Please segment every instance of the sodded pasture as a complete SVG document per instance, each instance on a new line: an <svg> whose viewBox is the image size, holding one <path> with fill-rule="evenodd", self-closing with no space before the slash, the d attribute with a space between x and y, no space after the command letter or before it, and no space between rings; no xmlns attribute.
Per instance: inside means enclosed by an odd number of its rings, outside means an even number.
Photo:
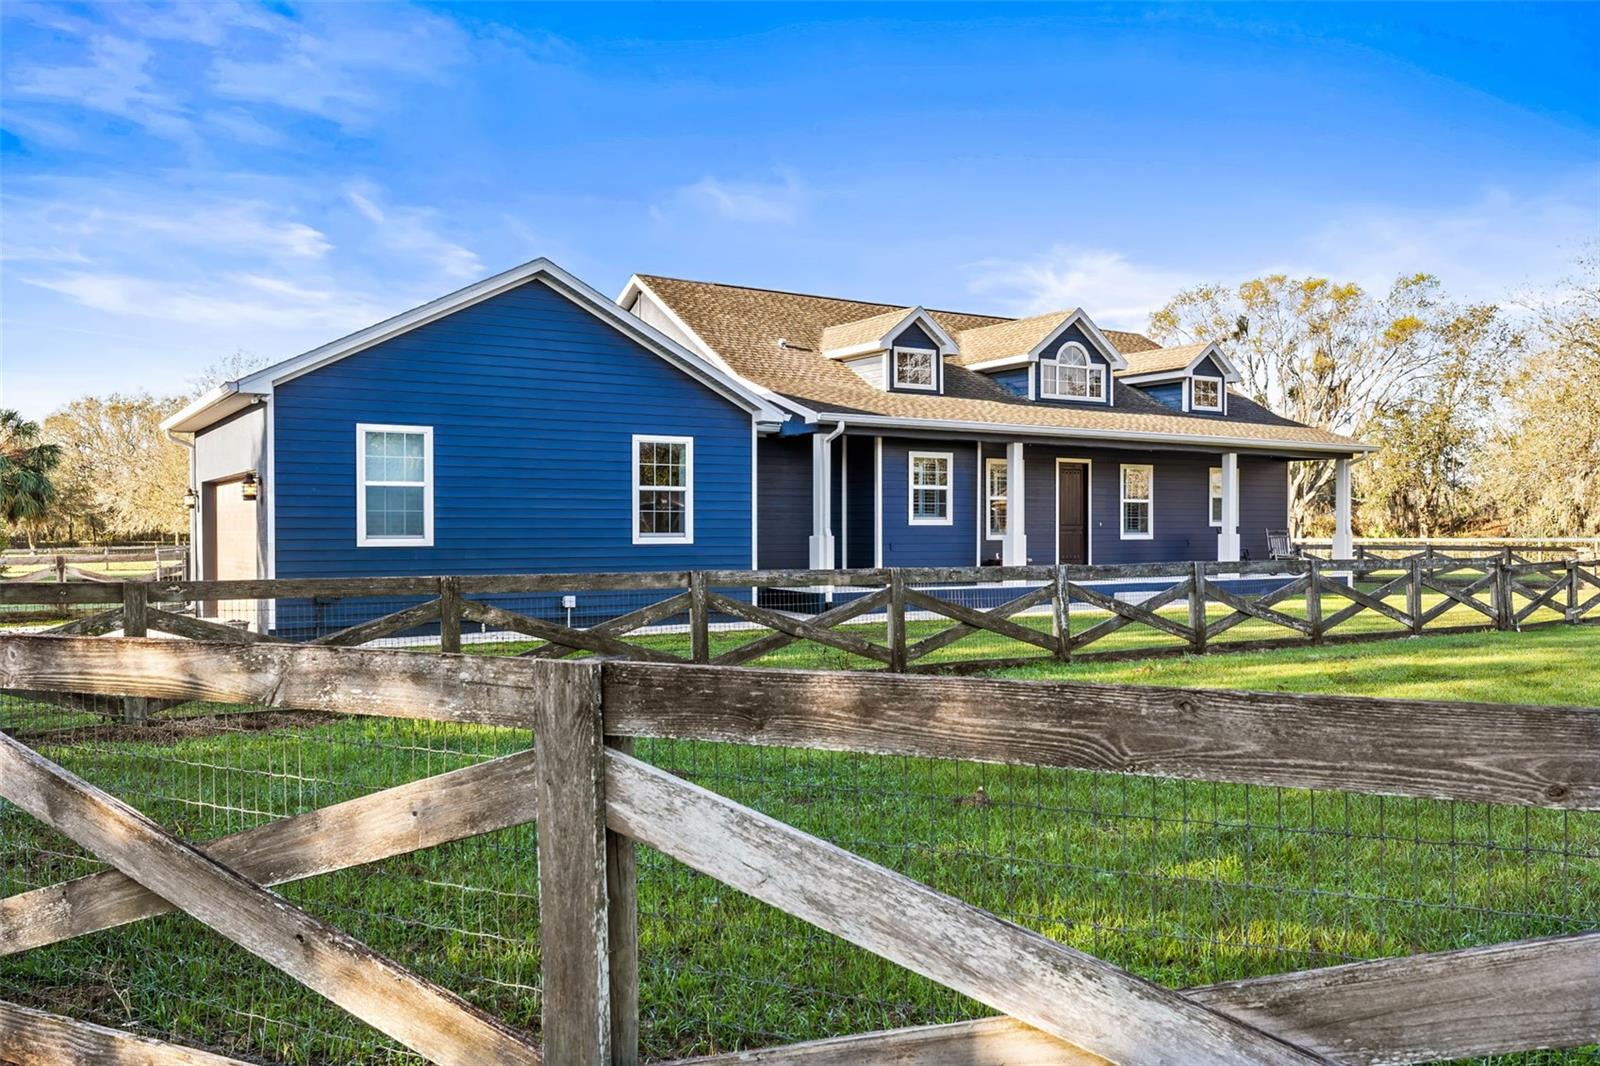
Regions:
<svg viewBox="0 0 1600 1066"><path fill-rule="evenodd" d="M1600 814L1057 770L678 741L639 740L636 751L648 761L920 880L1157 981L1177 986L1600 927ZM197 842L528 747L528 732L391 719L342 718L191 704L161 713L155 726L125 727L53 706L7 696L1 725L50 757ZM666 1057L988 1014L980 1007L642 848L640 881L643 1047L649 1057ZM167 916L0 960L0 996L116 1025L132 1019L160 1035L278 1061L390 1062L404 1058L377 1034L185 916ZM537 1028L540 1004L537 863L529 825L282 887L287 897L512 1023ZM1217 656L1030 666L1028 675L1157 683L1594 705L1600 634L1587 626ZM0 821L6 895L94 869L71 846L12 809ZM1446 673L1457 681L1448 694L1435 688Z"/></svg>

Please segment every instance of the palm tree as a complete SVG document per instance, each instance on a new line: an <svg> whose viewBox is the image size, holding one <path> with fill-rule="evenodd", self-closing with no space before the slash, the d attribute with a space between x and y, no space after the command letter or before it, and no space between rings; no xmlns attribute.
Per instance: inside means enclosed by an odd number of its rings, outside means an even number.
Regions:
<svg viewBox="0 0 1600 1066"><path fill-rule="evenodd" d="M30 548L34 545L34 529L56 498L57 491L51 477L62 456L58 445L41 441L40 424L26 419L16 410L0 409L0 517L10 526L22 526L27 536Z"/></svg>

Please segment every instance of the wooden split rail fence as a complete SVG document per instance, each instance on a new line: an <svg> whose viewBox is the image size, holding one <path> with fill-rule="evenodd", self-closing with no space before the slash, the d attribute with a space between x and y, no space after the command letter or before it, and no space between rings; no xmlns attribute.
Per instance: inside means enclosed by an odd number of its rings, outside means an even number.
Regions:
<svg viewBox="0 0 1600 1066"><path fill-rule="evenodd" d="M987 1020L879 1032L699 1060L703 1063L888 1064L908 1061L1363 1063L1463 1057L1600 1042L1600 931L1341 965L1184 990L1166 988L1012 923L630 756L630 737L657 737L1025 765L1587 811L1600 809L1600 710L1432 702L623 662L550 662L298 646L24 636L0 638L0 687L423 719L532 729L535 747L194 846L13 738L0 735L0 796L106 862L111 869L0 900L0 954L25 951L179 909L412 1050L438 1063L634 1064L639 1058L636 842L1000 1012ZM537 823L542 1027L537 1041L275 895L269 887L528 822ZM0 1060L224 1063L231 1059L0 1002Z"/></svg>
<svg viewBox="0 0 1600 1066"><path fill-rule="evenodd" d="M1265 648L1481 629L1584 622L1600 617L1600 561L1509 563L1502 558L1457 558L1436 553L1393 560L1149 564L1145 565L820 571L716 571L232 581L33 584L0 582L0 605L42 605L62 610L122 601L51 629L55 635L160 634L246 644L291 642L265 625L232 625L198 616L196 605L246 601L258 604L296 600L335 604L386 599L408 605L310 638L305 643L349 647L435 626L441 650L461 650L463 623L542 642L521 654L536 659L574 656L729 665L750 664L796 642L809 641L892 671L983 669L1050 658L1120 658ZM649 601L584 627L489 602L519 596L551 596L574 591L636 594ZM1131 625L1171 638L1162 645L1096 651L1092 646ZM1225 633L1246 622L1282 630L1287 635L1217 642ZM711 632L716 628L765 631L764 635L714 650ZM945 650L980 633L991 635L981 653L962 657ZM815 602L805 610L775 607L770 597L787 591ZM1142 589L1140 600L1112 594L1106 583L1137 581ZM1362 615L1393 623L1357 631L1347 624ZM1262 581L1266 591L1241 592L1231 577ZM909 622L948 622L943 628L913 634ZM1105 618L1073 628L1072 616L1101 611ZM986 607L961 602L979 590L988 598ZM686 640L655 640L665 626ZM998 656L993 637L1005 638Z"/></svg>

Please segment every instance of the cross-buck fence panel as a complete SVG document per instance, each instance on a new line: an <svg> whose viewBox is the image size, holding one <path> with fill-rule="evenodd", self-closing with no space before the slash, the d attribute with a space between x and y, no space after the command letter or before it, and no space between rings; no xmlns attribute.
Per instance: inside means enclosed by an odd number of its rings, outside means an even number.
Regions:
<svg viewBox="0 0 1600 1066"><path fill-rule="evenodd" d="M1600 1043L1600 711L629 662L567 663L251 643L8 636L0 640L0 687L8 690L0 742L0 870L0 1058L39 1062L40 1048L120 1048L216 1061L151 1039L268 1061L403 1061L407 1049L438 1061L628 1062L704 1053L717 1062L1039 1061L1377 1062L1446 1059ZM84 716L83 703L134 698L169 705L138 728Z"/></svg>
<svg viewBox="0 0 1600 1066"><path fill-rule="evenodd" d="M0 584L0 607L10 629L73 635L161 635L201 640L464 651L547 659L593 657L662 662L925 671L977 670L1043 660L1098 659L1248 650L1497 628L1508 630L1600 620L1600 564L1588 559L1515 563L1505 557L1459 558L1432 551L1403 558L1095 566L829 571L737 571L153 583Z"/></svg>

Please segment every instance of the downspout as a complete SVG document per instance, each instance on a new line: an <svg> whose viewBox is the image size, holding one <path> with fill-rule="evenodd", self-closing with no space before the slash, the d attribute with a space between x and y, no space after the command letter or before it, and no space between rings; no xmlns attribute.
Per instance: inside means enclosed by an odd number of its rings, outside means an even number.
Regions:
<svg viewBox="0 0 1600 1066"><path fill-rule="evenodd" d="M832 476L831 445L846 429L846 423L841 419L826 436L814 437L813 503L812 566L816 569L833 569L836 557L832 534Z"/></svg>
<svg viewBox="0 0 1600 1066"><path fill-rule="evenodd" d="M169 429L164 431L168 440L188 450L188 466L187 491L194 492L197 498L197 506L188 509L189 534L190 538L185 555L184 573L186 580L197 580L194 572L196 539L195 528L198 518L198 488L195 484L195 444L192 438L188 440L180 438L175 430Z"/></svg>

